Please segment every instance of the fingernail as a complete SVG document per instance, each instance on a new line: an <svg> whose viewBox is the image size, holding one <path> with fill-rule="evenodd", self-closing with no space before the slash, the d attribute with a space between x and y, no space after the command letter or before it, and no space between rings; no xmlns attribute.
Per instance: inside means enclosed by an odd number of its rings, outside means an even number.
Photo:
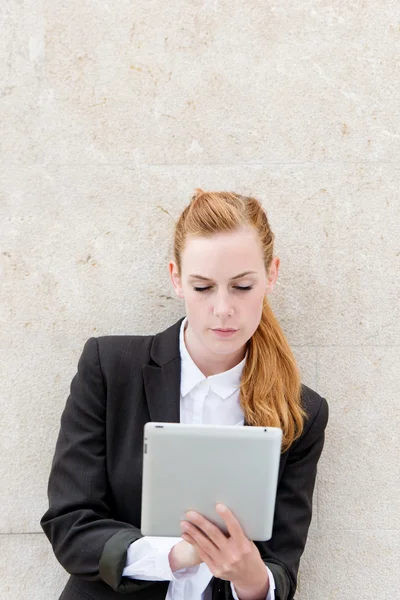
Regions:
<svg viewBox="0 0 400 600"><path fill-rule="evenodd" d="M226 511L226 506L222 504L217 504L217 506L216 507L219 512L222 512Z"/></svg>

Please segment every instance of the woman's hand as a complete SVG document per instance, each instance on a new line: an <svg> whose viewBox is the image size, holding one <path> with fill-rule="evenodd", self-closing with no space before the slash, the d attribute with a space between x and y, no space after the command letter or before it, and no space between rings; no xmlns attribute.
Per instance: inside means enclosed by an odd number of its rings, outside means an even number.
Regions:
<svg viewBox="0 0 400 600"><path fill-rule="evenodd" d="M169 554L169 562L171 570L174 572L184 568L188 568L196 566L202 562L203 562L194 546L186 541L181 541L174 545Z"/></svg>
<svg viewBox="0 0 400 600"><path fill-rule="evenodd" d="M269 589L269 582L268 573L255 544L246 537L238 521L229 509L220 503L216 508L218 513L225 522L229 535L227 536L216 526L203 516L193 511L187 513L188 521L181 522L182 538L194 547L201 560L205 562L214 576L232 582L240 600L265 600Z"/></svg>

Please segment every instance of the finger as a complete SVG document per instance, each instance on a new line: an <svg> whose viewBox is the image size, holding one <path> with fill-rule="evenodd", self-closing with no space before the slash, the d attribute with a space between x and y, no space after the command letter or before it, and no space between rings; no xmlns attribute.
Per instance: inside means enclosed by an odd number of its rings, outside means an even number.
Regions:
<svg viewBox="0 0 400 600"><path fill-rule="evenodd" d="M188 521L193 524L209 538L214 543L216 547L221 549L225 546L227 542L227 538L220 528L215 525L203 516L198 513L194 511L189 511L187 514Z"/></svg>
<svg viewBox="0 0 400 600"><path fill-rule="evenodd" d="M246 537L240 524L240 523L230 510L226 506L222 504L217 504L216 509L218 513L224 521L227 527L229 533L231 537L238 539L241 537Z"/></svg>

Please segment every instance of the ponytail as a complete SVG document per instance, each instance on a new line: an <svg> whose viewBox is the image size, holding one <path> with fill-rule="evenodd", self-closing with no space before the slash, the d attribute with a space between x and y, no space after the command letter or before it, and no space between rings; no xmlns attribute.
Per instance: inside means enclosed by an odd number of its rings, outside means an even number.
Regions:
<svg viewBox="0 0 400 600"><path fill-rule="evenodd" d="M291 349L266 297L265 296L260 324L248 343L247 357L242 376L240 398L246 421L249 425L279 427L283 430L282 447L283 452L302 434L305 414L301 404L301 382L300 373Z"/></svg>

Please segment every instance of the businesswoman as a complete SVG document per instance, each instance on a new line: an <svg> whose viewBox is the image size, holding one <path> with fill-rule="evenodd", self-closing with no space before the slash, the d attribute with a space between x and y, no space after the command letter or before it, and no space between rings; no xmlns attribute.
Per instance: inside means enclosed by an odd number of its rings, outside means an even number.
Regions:
<svg viewBox="0 0 400 600"><path fill-rule="evenodd" d="M293 354L267 300L278 278L279 258L273 255L273 235L266 214L257 199L226 192L208 192L198 189L180 216L175 227L173 259L168 268L176 295L184 300L186 316L157 335L137 336L106 336L86 341L63 413L48 485L49 507L40 522L62 567L71 575L62 594L61 600L114 600L122 595L137 600L291 600L295 593L299 561L305 545L312 514L312 498L318 461L323 447L329 408L325 399L301 382ZM227 536L201 515L190 511L181 525L181 538L142 537L140 530L143 427L149 421L282 427L283 437L272 539L254 543L246 538L239 523L226 506L217 506L229 532Z"/></svg>

